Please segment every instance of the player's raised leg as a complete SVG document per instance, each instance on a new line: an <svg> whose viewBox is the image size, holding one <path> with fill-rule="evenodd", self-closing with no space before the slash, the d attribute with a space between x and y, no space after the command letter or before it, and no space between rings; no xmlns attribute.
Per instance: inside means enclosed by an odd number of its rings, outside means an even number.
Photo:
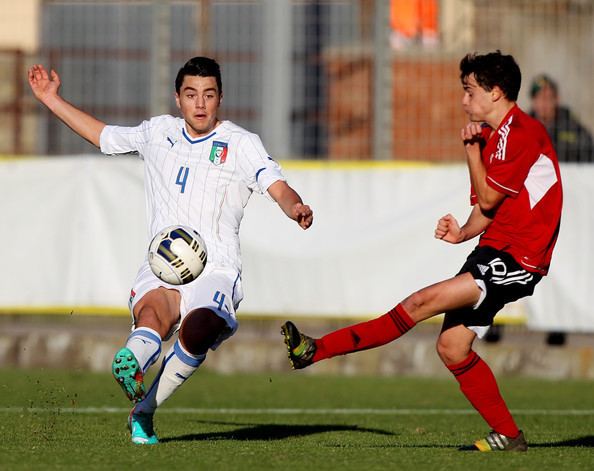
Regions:
<svg viewBox="0 0 594 471"><path fill-rule="evenodd" d="M143 296L134 307L135 328L128 338L125 346L116 353L112 362L112 374L130 401L137 402L143 399L145 394L144 375L150 366L156 362L160 355L162 340L173 327L179 315L179 309L175 305L179 306L179 295L178 291L159 288L150 291Z"/></svg>
<svg viewBox="0 0 594 471"><path fill-rule="evenodd" d="M112 374L130 401L137 402L143 398L145 391L143 381L144 374L147 370L158 358L161 352L161 345L162 341L160 335L152 329L145 327L139 327L134 330L127 339L126 345L115 354L112 364Z"/></svg>
<svg viewBox="0 0 594 471"><path fill-rule="evenodd" d="M300 369L318 361L336 356L377 347L383 345L396 339L412 328L416 323L408 314L401 303L385 314L375 319L350 326L330 333L319 339L314 339L300 332L292 322L286 322L281 328L288 351L289 359L294 369Z"/></svg>
<svg viewBox="0 0 594 471"><path fill-rule="evenodd" d="M289 359L294 369L299 369L321 360L381 346L399 338L411 329L419 322L453 308L473 305L478 301L481 291L469 274L461 274L453 278L432 285L415 292L385 314L369 321L359 323L329 333L318 339L314 339L300 332L292 322L287 322L282 326L281 331L288 349Z"/></svg>

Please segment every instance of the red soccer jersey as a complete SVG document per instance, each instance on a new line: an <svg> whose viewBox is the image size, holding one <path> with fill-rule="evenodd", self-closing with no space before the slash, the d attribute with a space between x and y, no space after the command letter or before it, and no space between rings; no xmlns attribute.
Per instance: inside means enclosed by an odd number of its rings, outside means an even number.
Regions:
<svg viewBox="0 0 594 471"><path fill-rule="evenodd" d="M562 185L557 156L546 130L541 123L526 114L516 105L510 110L496 131L492 132L492 128L486 126L482 134L486 142L481 152L483 162L486 168L487 182L491 187L507 196L496 210L493 221L482 235L479 242L479 246L489 246L508 253L527 270L545 275L548 270L559 230L562 204ZM476 204L477 200L475 190L471 187L471 204Z"/></svg>

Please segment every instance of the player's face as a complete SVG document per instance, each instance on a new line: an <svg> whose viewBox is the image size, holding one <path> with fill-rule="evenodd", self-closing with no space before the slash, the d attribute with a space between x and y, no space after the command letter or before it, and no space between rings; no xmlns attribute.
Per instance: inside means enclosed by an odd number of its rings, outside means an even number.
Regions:
<svg viewBox="0 0 594 471"><path fill-rule="evenodd" d="M186 129L191 137L195 138L208 135L219 123L217 116L217 112L221 102L222 96L218 88L215 77L188 76L186 75L183 80L179 93L176 93L176 103L186 123Z"/></svg>
<svg viewBox="0 0 594 471"><path fill-rule="evenodd" d="M462 104L464 111L468 116L470 121L481 122L487 121L487 117L493 109L493 95L491 91L487 91L477 84L474 74L471 74L463 80L464 94L462 101Z"/></svg>

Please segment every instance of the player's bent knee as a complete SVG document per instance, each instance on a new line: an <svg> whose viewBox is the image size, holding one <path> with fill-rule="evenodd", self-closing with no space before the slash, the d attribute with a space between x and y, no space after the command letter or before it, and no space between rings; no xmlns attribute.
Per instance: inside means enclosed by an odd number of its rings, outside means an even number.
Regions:
<svg viewBox="0 0 594 471"><path fill-rule="evenodd" d="M179 337L185 349L192 354L197 355L206 353L211 346L216 342L220 335L227 327L226 321L211 310L206 308L199 308L189 313L184 319L180 328Z"/></svg>
<svg viewBox="0 0 594 471"><path fill-rule="evenodd" d="M429 293L427 289L424 288L413 293L403 300L402 304L405 309L410 315L414 315L417 311L421 310L427 306L430 301Z"/></svg>
<svg viewBox="0 0 594 471"><path fill-rule="evenodd" d="M436 348L439 357L445 365L450 365L462 362L467 357L470 352L470 345L462 344L456 342L451 339L445 339L440 336L437 341Z"/></svg>

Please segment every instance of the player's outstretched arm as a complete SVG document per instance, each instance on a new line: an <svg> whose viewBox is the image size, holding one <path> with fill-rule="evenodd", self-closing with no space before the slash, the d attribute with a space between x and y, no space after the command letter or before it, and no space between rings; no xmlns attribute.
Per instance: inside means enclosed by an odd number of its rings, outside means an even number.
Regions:
<svg viewBox="0 0 594 471"><path fill-rule="evenodd" d="M34 96L62 121L75 132L88 141L98 147L100 147L99 138L102 131L106 124L90 115L75 107L62 98L58 93L61 83L59 75L52 69L49 73L42 65L38 64L31 67L28 72L28 81Z"/></svg>
<svg viewBox="0 0 594 471"><path fill-rule="evenodd" d="M279 180L274 183L268 188L268 192L272 198L276 201L286 215L297 222L302 229L308 229L313 222L313 212L308 205L304 205L300 197L286 182Z"/></svg>
<svg viewBox="0 0 594 471"><path fill-rule="evenodd" d="M448 214L439 219L435 231L435 238L454 244L457 244L471 239L482 233L488 227L492 220L483 213L479 205L477 203L473 208L465 224L461 227L455 217L450 214Z"/></svg>

